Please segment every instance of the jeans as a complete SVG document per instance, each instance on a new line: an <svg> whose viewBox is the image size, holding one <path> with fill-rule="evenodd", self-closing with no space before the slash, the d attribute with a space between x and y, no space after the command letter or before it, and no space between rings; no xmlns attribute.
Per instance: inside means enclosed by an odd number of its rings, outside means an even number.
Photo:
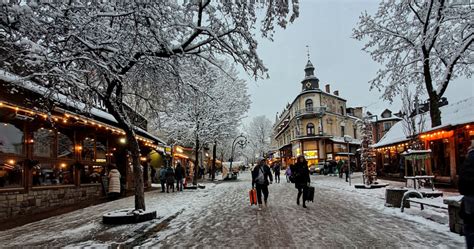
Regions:
<svg viewBox="0 0 474 249"><path fill-rule="evenodd" d="M262 204L262 193L263 193L265 205L267 203L268 195L269 195L268 186L265 184L256 184L257 197L258 203L258 204Z"/></svg>
<svg viewBox="0 0 474 249"><path fill-rule="evenodd" d="M275 172L275 183L277 183L278 182L279 184L280 180L280 172Z"/></svg>
<svg viewBox="0 0 474 249"><path fill-rule="evenodd" d="M183 191L183 178L179 179L177 179L177 184L176 188L177 186L177 191Z"/></svg>
<svg viewBox="0 0 474 249"><path fill-rule="evenodd" d="M165 180L160 180L161 187L162 191L160 192L165 192Z"/></svg>

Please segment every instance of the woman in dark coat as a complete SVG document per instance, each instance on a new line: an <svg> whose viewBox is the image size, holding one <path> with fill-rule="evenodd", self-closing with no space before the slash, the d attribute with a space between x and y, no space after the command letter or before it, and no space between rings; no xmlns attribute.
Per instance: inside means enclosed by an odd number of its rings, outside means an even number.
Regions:
<svg viewBox="0 0 474 249"><path fill-rule="evenodd" d="M301 204L300 203L300 198L302 194L303 196L303 207L306 208L306 207L305 203L306 199L303 193L307 191L306 187L307 188L310 182L310 175L307 163L303 155L299 155L296 163L291 170L293 177L294 175L295 182L295 186L298 190L297 201L297 205Z"/></svg>

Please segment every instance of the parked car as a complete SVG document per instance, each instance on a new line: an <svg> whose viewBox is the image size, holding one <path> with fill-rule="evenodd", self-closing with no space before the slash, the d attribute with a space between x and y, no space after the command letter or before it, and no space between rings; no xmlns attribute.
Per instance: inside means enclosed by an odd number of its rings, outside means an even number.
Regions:
<svg viewBox="0 0 474 249"><path fill-rule="evenodd" d="M315 173L316 173L316 165L313 164L309 166L309 171L311 175Z"/></svg>
<svg viewBox="0 0 474 249"><path fill-rule="evenodd" d="M326 162L319 162L317 166L316 167L315 172L319 174L324 174L325 176L328 172L328 163Z"/></svg>

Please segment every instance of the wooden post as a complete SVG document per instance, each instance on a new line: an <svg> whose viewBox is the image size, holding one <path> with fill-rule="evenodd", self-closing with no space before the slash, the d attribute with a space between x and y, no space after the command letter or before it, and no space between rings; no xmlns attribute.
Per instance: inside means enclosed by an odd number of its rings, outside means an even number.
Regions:
<svg viewBox="0 0 474 249"><path fill-rule="evenodd" d="M450 168L450 176L451 182L455 183L456 174L457 176L456 161L456 152L455 154L456 149L454 135L449 138L449 150Z"/></svg>

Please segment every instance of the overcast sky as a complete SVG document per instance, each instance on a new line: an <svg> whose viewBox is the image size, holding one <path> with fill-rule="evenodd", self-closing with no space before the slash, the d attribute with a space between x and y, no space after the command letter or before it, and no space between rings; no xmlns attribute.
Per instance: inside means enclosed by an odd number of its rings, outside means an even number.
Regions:
<svg viewBox="0 0 474 249"><path fill-rule="evenodd" d="M364 44L351 38L352 30L356 25L360 13L366 10L370 13L375 13L379 1L375 0L300 0L300 17L285 30L278 29L275 34L273 43L263 38L259 39L258 52L269 70L270 79L255 81L243 72L240 76L247 79L252 102L251 108L244 123L248 123L253 116L265 115L273 122L275 118L276 112L281 112L288 102L292 102L301 89L301 81L304 77L304 67L307 61L306 45L310 46L310 56L315 69L315 74L320 80L320 89L329 82L332 91L339 90L341 97L347 99L347 106L363 106L373 113L380 114L386 107L396 112L400 109L400 100L390 106L388 102L380 99L381 93L375 90L369 91L369 85L368 81L374 78L375 73L381 66L372 61L369 55L361 50ZM451 103L474 95L473 79L460 79L450 83L445 95Z"/></svg>

